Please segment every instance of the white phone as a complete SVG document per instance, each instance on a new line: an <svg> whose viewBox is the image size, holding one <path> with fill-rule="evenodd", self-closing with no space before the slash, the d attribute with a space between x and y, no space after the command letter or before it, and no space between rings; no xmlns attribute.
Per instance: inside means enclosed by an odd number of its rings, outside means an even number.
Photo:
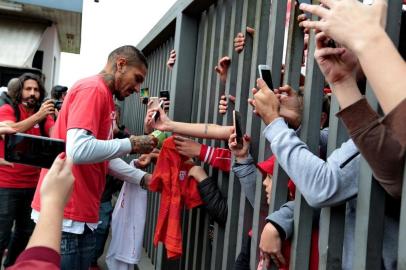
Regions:
<svg viewBox="0 0 406 270"><path fill-rule="evenodd" d="M258 71L260 76L265 82L270 89L270 90L274 90L273 85L271 73L270 67L267 65L258 65Z"/></svg>

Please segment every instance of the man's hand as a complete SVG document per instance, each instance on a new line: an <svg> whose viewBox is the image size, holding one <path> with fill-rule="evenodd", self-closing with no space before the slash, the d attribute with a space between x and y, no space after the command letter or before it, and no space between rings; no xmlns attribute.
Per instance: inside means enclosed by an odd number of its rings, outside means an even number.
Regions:
<svg viewBox="0 0 406 270"><path fill-rule="evenodd" d="M237 53L241 53L243 50L245 46L245 35L241 32L240 31L234 39L234 49ZM252 36L255 34L255 29L254 29L250 27L246 27L246 32Z"/></svg>
<svg viewBox="0 0 406 270"><path fill-rule="evenodd" d="M175 145L177 150L179 154L186 156L190 158L197 157L200 155L201 145L201 144L195 141L188 138L177 135L174 138Z"/></svg>
<svg viewBox="0 0 406 270"><path fill-rule="evenodd" d="M228 100L235 105L234 104L236 99L235 96L231 95L228 95L228 99L227 101L227 99L226 95L222 95L220 98L219 105L219 113L221 114L225 114L227 112L228 106Z"/></svg>
<svg viewBox="0 0 406 270"><path fill-rule="evenodd" d="M282 244L279 234L276 228L272 225L269 221L265 226L262 232L259 247L261 255L264 261L267 268L269 268L271 259L278 268L284 265L286 265L286 261L281 252L281 248Z"/></svg>
<svg viewBox="0 0 406 270"><path fill-rule="evenodd" d="M329 0L321 0L323 6L315 5L301 4L299 8L305 12L309 12L320 17L321 21L301 21L300 26L308 28L314 28L325 33L329 37L348 48L356 52L360 52L367 46L374 44L374 40L384 32L383 28L386 21L386 16L387 4L385 0L375 0L372 5L366 5L356 0L337 1Z"/></svg>
<svg viewBox="0 0 406 270"><path fill-rule="evenodd" d="M223 56L219 61L217 66L215 66L215 70L220 76L220 80L224 83L226 82L228 70L229 66L230 66L231 60L228 56Z"/></svg>
<svg viewBox="0 0 406 270"><path fill-rule="evenodd" d="M300 126L301 122L302 108L302 99L298 95L296 91L292 89L288 84L284 86L274 90L274 92L280 103L280 113L279 111L280 116L284 118L288 122L290 126L296 129Z"/></svg>
<svg viewBox="0 0 406 270"><path fill-rule="evenodd" d="M171 71L173 67L176 62L176 52L175 50L171 50L169 58L167 62L167 66Z"/></svg>
<svg viewBox="0 0 406 270"><path fill-rule="evenodd" d="M253 88L252 91L255 97L252 99L248 99L248 101L254 109L254 113L260 116L266 125L270 124L273 120L279 117L279 113L280 103L273 91L271 91L262 78L257 78L257 88L259 89Z"/></svg>
<svg viewBox="0 0 406 270"><path fill-rule="evenodd" d="M159 108L154 108L148 109L146 115L145 119L145 123L153 128L163 131L167 131L171 132L171 121L164 111L161 107L157 107ZM153 117L153 116L156 111L159 111L160 115L156 122Z"/></svg>
<svg viewBox="0 0 406 270"><path fill-rule="evenodd" d="M194 166L189 170L188 175L196 179L199 183L205 179L209 178L208 177L207 173L205 171L202 167L195 165L197 166Z"/></svg>
<svg viewBox="0 0 406 270"><path fill-rule="evenodd" d="M132 147L132 154L136 153L141 154L149 153L157 146L158 142L157 138L154 137L150 135L145 135L137 136L131 135L130 138L129 137Z"/></svg>
<svg viewBox="0 0 406 270"><path fill-rule="evenodd" d="M50 100L46 100L41 106L40 108L36 113L37 118L38 116L38 120L42 120L47 117L47 116L55 113L54 101L52 99L48 99Z"/></svg>
<svg viewBox="0 0 406 270"><path fill-rule="evenodd" d="M330 40L322 31L316 35L316 49L314 55L317 62L326 80L329 84L333 84L344 81L350 79L355 79L356 72L359 68L358 58L349 50L344 48L332 48L328 47L328 41Z"/></svg>
<svg viewBox="0 0 406 270"><path fill-rule="evenodd" d="M45 204L57 206L59 209L63 210L67 201L70 197L71 192L73 188L74 178L71 170L73 164L70 158L66 157L65 153L61 153L55 160L52 166L49 170L44 179L42 185L40 189L41 197L41 204Z"/></svg>
<svg viewBox="0 0 406 270"><path fill-rule="evenodd" d="M236 158L238 162L239 162L246 159L248 157L250 145L251 137L246 134L244 135L243 140L243 146L242 148L238 148L237 146L236 137L237 136L235 132L231 134L228 141L228 145L230 150Z"/></svg>
<svg viewBox="0 0 406 270"><path fill-rule="evenodd" d="M135 162L136 167L142 169L146 168L151 162L152 158L151 159L151 154L142 154Z"/></svg>

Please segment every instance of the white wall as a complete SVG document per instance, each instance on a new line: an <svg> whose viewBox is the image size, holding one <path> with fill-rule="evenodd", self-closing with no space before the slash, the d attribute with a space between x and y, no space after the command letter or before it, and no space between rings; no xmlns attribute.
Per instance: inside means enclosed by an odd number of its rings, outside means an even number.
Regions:
<svg viewBox="0 0 406 270"><path fill-rule="evenodd" d="M59 42L57 29L54 23L52 26L48 27L44 33L43 38L40 45L38 49L44 52L43 62L43 66L42 70L46 78L45 83L45 87L48 93L50 93L51 89L59 80L59 75L60 59L61 51ZM54 69L54 56L56 60L56 65ZM54 77L54 83L52 81ZM55 69L55 74L53 73Z"/></svg>

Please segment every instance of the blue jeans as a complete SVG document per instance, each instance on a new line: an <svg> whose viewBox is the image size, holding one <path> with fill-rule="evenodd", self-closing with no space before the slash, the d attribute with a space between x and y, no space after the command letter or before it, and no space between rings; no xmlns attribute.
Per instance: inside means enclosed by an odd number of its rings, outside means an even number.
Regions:
<svg viewBox="0 0 406 270"><path fill-rule="evenodd" d="M86 270L90 267L94 252L96 240L95 234L85 225L85 230L83 234L77 234L62 232L61 247L61 270Z"/></svg>
<svg viewBox="0 0 406 270"><path fill-rule="evenodd" d="M96 243L94 256L92 260L92 266L96 266L97 264L97 259L102 255L104 251L104 247L109 234L109 230L111 222L111 216L114 209L113 209L111 201L106 201L108 202L103 202L100 204L99 215L99 220L103 222L101 223L100 223L95 231L96 239Z"/></svg>
<svg viewBox="0 0 406 270"><path fill-rule="evenodd" d="M24 250L33 231L35 225L31 218L31 203L35 192L35 188L26 188L22 189L16 188L0 188L0 255L3 255L4 250L8 247L8 252L6 260L4 262L4 266L7 267L13 265L19 254ZM12 234L11 232L15 221L14 231Z"/></svg>

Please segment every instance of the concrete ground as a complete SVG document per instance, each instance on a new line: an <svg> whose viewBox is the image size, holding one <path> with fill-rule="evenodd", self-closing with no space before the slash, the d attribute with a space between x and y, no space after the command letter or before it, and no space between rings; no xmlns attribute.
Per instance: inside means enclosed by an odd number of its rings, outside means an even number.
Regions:
<svg viewBox="0 0 406 270"><path fill-rule="evenodd" d="M143 249L143 254L142 254L140 263L139 264L134 266L134 270L153 270L154 268L154 266L152 265L150 260L145 251ZM105 262L105 257L107 254L108 247L111 240L111 230L110 233L106 243L104 252L102 256L103 257L100 257L98 261L99 267L103 270L108 270L107 266ZM115 269L111 269L109 270L113 270Z"/></svg>

